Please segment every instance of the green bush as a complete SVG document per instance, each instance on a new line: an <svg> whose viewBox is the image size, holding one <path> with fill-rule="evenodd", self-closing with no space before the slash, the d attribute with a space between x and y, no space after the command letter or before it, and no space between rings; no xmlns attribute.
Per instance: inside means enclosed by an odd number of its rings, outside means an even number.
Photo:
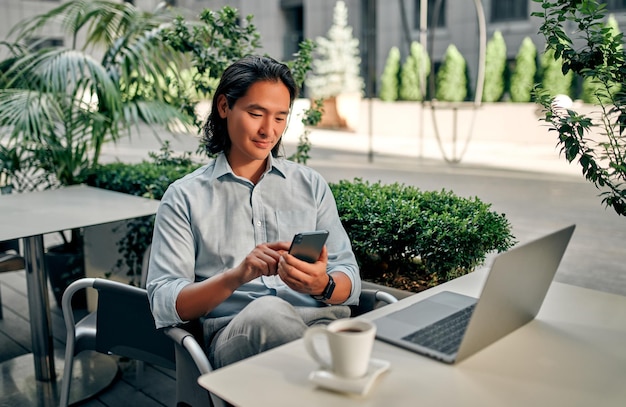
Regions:
<svg viewBox="0 0 626 407"><path fill-rule="evenodd" d="M542 79L541 84L543 89L553 95L566 95L572 97L572 93L571 89L573 80L573 74L570 70L565 76L563 73L563 62L562 58L555 58L555 53L553 49L548 49L541 55L541 75Z"/></svg>
<svg viewBox="0 0 626 407"><path fill-rule="evenodd" d="M449 191L425 192L413 187L396 183L387 185L365 182L358 178L353 181L344 180L330 186L336 200L341 220L349 236L360 267L363 279L411 291L418 291L438 284L472 271L485 260L487 254L495 250L501 252L511 247L515 243L506 216L490 211L490 205L482 202L477 198L461 198Z"/></svg>
<svg viewBox="0 0 626 407"><path fill-rule="evenodd" d="M442 65L436 76L436 99L449 102L460 102L464 101L467 95L467 83L466 62L463 56L452 43L447 48Z"/></svg>
<svg viewBox="0 0 626 407"><path fill-rule="evenodd" d="M392 47L389 52L381 79L381 87L379 95L381 100L390 102L398 100L399 85L400 63L401 56L398 47Z"/></svg>
<svg viewBox="0 0 626 407"><path fill-rule="evenodd" d="M533 42L529 37L525 37L519 49L516 57L515 68L511 80L510 89L511 101L521 103L530 102L532 98L532 93L535 82L535 77L537 70L537 49Z"/></svg>
<svg viewBox="0 0 626 407"><path fill-rule="evenodd" d="M418 42L411 42L411 51L405 62L402 66L400 74L400 81L399 96L401 100L414 101L419 101L423 100L422 89L421 83L422 79L426 80L430 72L430 60L422 45ZM424 84L424 91L426 88L426 84Z"/></svg>
<svg viewBox="0 0 626 407"><path fill-rule="evenodd" d="M173 155L166 140L159 154L150 153L151 162L145 160L140 163L132 164L118 162L107 164L99 165L90 170L85 183L91 186L148 198L160 200L168 187L171 183L191 172L201 165L191 161L190 152L178 157ZM140 277L142 258L147 246L151 243L154 224L154 215L130 220L127 225L128 233L117 243L121 258L116 262L115 267L109 274L114 273L126 266L129 276L133 278L131 282L136 284L135 278Z"/></svg>
<svg viewBox="0 0 626 407"><path fill-rule="evenodd" d="M505 41L500 31L495 31L492 38L487 44L485 60L485 76L482 100L484 102L498 102L504 93L504 77L506 66L507 51Z"/></svg>

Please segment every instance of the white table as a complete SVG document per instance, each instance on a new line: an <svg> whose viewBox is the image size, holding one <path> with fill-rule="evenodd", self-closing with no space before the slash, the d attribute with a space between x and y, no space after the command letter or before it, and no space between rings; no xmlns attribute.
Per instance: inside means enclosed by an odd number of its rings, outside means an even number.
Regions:
<svg viewBox="0 0 626 407"><path fill-rule="evenodd" d="M47 383L56 383L59 379L55 367L55 361L50 319L50 310L47 286L47 273L44 267L44 253L43 236L49 233L101 224L154 214L158 206L158 201L102 189L81 185L30 193L3 195L0 200L0 241L21 238L24 250L32 344L32 355L27 356L34 358L34 373L14 361L5 363L16 367L14 380L26 380L34 378L37 386ZM47 391L39 389L39 393L44 393L44 399Z"/></svg>
<svg viewBox="0 0 626 407"><path fill-rule="evenodd" d="M391 369L380 377L368 395L364 397L336 393L318 388L308 380L309 373L317 368L299 340L202 376L198 383L236 406L324 406L478 406L626 406L626 297L553 282L538 317L523 327L457 365L447 365L379 341L375 343L373 357L391 362ZM478 297L486 275L485 270L475 272L369 313L364 317L372 319L445 289Z"/></svg>

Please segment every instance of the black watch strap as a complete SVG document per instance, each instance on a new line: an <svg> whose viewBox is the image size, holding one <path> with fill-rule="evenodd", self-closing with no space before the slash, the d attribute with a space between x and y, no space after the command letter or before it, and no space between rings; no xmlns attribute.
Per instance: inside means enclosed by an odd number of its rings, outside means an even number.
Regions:
<svg viewBox="0 0 626 407"><path fill-rule="evenodd" d="M333 277L332 279L332 275L328 274L329 280L323 292L319 295L311 295L312 298L319 301L325 301L329 300L332 296L333 292L335 288L335 283Z"/></svg>

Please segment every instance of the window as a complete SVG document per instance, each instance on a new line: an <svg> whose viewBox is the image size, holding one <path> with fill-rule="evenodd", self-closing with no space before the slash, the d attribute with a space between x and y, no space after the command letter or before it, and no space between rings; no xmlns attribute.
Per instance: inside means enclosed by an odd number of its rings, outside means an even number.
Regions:
<svg viewBox="0 0 626 407"><path fill-rule="evenodd" d="M445 20L446 12L446 0L428 0L427 13L427 27L445 27L446 19ZM414 30L420 30L421 6L421 0L415 0L414 5ZM434 14L438 14L436 23L433 22ZM440 7L437 13L437 7Z"/></svg>
<svg viewBox="0 0 626 407"><path fill-rule="evenodd" d="M603 1L607 4L607 10L611 11L616 10L622 10L626 9L626 0L605 0L607 1Z"/></svg>
<svg viewBox="0 0 626 407"><path fill-rule="evenodd" d="M491 5L491 22L519 20L528 20L530 16L528 10L528 0L492 0Z"/></svg>
<svg viewBox="0 0 626 407"><path fill-rule="evenodd" d="M286 30L283 39L283 44L284 60L291 60L296 52L298 52L300 43L304 38L304 9L302 5L283 8L282 10L286 24Z"/></svg>

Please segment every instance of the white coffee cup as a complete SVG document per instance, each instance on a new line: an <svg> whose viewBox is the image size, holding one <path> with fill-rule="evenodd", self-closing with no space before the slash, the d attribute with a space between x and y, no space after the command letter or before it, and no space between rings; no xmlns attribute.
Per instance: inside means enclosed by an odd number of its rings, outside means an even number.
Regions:
<svg viewBox="0 0 626 407"><path fill-rule="evenodd" d="M310 328L305 332L304 341L308 353L325 369L331 371L336 375L346 378L356 378L363 377L367 372L376 332L376 326L371 322L364 319L353 318L335 320L326 326L315 326ZM325 356L319 349L323 343L316 338L325 337L329 352Z"/></svg>

